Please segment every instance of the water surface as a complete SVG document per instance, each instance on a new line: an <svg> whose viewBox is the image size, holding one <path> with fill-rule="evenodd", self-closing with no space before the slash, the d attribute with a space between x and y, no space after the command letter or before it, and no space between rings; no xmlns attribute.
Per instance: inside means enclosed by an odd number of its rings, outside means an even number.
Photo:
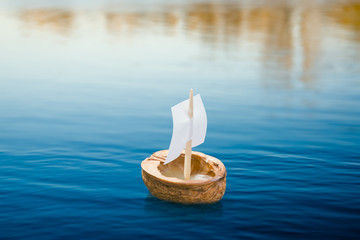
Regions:
<svg viewBox="0 0 360 240"><path fill-rule="evenodd" d="M118 239L123 238L192 239L359 239L360 233L360 1L205 1L80 1L3 1L0 7L0 239ZM142 181L140 163L155 151L168 148L172 132L171 106L185 99L190 88L202 96L208 115L208 133L205 143L195 149L221 159L228 171L226 195L218 204L205 206L185 206L163 202L151 196Z"/></svg>

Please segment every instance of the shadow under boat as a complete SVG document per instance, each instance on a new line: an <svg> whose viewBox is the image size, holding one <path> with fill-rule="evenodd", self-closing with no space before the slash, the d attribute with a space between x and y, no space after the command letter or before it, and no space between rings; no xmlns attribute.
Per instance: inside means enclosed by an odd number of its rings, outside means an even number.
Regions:
<svg viewBox="0 0 360 240"><path fill-rule="evenodd" d="M145 210L147 214L152 215L158 217L171 217L172 219L191 220L197 220L200 218L209 218L218 217L222 216L223 209L222 206L222 202L220 201L213 204L195 204L189 205L170 202L164 201L157 198L153 196L149 193L149 195L145 199ZM194 215L196 215L196 219L194 219Z"/></svg>

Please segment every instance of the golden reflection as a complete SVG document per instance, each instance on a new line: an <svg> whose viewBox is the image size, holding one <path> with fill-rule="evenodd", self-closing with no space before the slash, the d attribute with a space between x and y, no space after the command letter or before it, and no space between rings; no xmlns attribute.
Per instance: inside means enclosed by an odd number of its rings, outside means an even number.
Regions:
<svg viewBox="0 0 360 240"><path fill-rule="evenodd" d="M323 35L322 28L323 30L322 22L323 20L319 10L317 9L307 9L302 12L300 28L300 39L303 55L303 62L302 67L304 71L301 78L304 81L310 81L314 73L313 68L314 63L316 63L316 59L318 55L321 41Z"/></svg>
<svg viewBox="0 0 360 240"><path fill-rule="evenodd" d="M224 35L226 39L232 39L233 37L240 36L241 32L241 26L243 22L244 15L242 10L237 8L230 7L226 7L226 11L222 12L221 18L223 19L224 25Z"/></svg>
<svg viewBox="0 0 360 240"><path fill-rule="evenodd" d="M261 34L261 37L256 37L256 41L260 39L263 41L265 62L266 62L271 58L275 58L281 64L287 68L291 68L292 64L293 39L292 34L292 30L293 28L291 20L292 14L292 9L286 6L281 6L283 7L264 9L253 9L249 11L247 22L250 33L254 33L249 37L253 38L257 34Z"/></svg>
<svg viewBox="0 0 360 240"><path fill-rule="evenodd" d="M184 23L187 31L199 33L203 40L214 43L218 41L219 35L220 22L220 18L217 6L213 3L204 3L202 4L193 4L186 7L185 12Z"/></svg>
<svg viewBox="0 0 360 240"><path fill-rule="evenodd" d="M49 30L57 32L63 34L69 33L72 27L74 18L74 14L69 10L49 9L33 9L29 10L25 10L21 12L20 17L23 23L25 28L29 29L33 28L37 28Z"/></svg>
<svg viewBox="0 0 360 240"><path fill-rule="evenodd" d="M178 18L177 14L171 12L167 13L166 12L162 12L161 14L160 12L160 21L162 21L167 27L172 28L177 26L179 22L179 16Z"/></svg>
<svg viewBox="0 0 360 240"><path fill-rule="evenodd" d="M330 9L330 11L328 11L328 15L332 18L338 23L347 28L352 29L358 31L360 31L360 3L358 2L351 2L341 5L335 5L334 8Z"/></svg>
<svg viewBox="0 0 360 240"><path fill-rule="evenodd" d="M275 19L277 12L273 10L275 9L259 8L253 8L255 9L250 9L247 14L248 30L252 32L254 31L258 32L262 32L266 33L271 27L270 25L274 23L273 20Z"/></svg>
<svg viewBox="0 0 360 240"><path fill-rule="evenodd" d="M105 13L106 23L107 30L110 32L116 32L120 31L124 24L124 22L122 18L122 14L115 13L111 12L112 13Z"/></svg>
<svg viewBox="0 0 360 240"><path fill-rule="evenodd" d="M127 30L131 32L134 31L140 31L146 29L150 29L155 26L161 26L169 31L173 28L178 24L179 20L178 16L174 13L170 12L157 12L153 13L139 12L126 13L122 12L105 12L106 24L106 29L111 33L117 33L123 30Z"/></svg>
<svg viewBox="0 0 360 240"><path fill-rule="evenodd" d="M263 8L259 7L248 10L245 14L246 30L250 42L257 42L262 51L261 58L262 58L261 63L266 66L263 70L264 78L265 83L269 78L276 79L277 83L286 88L290 87L291 82L287 80L291 79L291 71L279 71L279 69L285 69L289 70L294 68L294 40L293 31L294 27L293 22L293 9L285 4L280 6Z"/></svg>
<svg viewBox="0 0 360 240"><path fill-rule="evenodd" d="M147 19L149 18L149 14L145 13L135 12L128 13L124 12L107 12L105 14L107 30L111 33L117 33L123 30L127 30L129 32L133 32L137 30L141 29L148 25L149 25Z"/></svg>
<svg viewBox="0 0 360 240"><path fill-rule="evenodd" d="M131 30L141 29L147 22L148 15L146 13L136 12L134 13L127 13L123 14L124 20L130 31Z"/></svg>
<svg viewBox="0 0 360 240"><path fill-rule="evenodd" d="M159 6L156 11L143 9L135 11L124 11L95 10L104 17L106 31L111 34L123 31L127 34L146 32L159 35L159 31L152 30L162 29L161 34L171 35L176 29L182 31L186 35L205 43L212 47L227 46L235 52L241 41L254 43L261 54L262 63L291 70L295 67L294 59L298 58L300 53L302 71L306 73L302 79L307 81L317 57L322 41L327 32L322 30L329 26L327 19L332 19L345 29L356 34L356 39L360 41L360 2L350 2L309 6L298 4L291 4L287 0L276 5L258 5L244 8L239 4L219 1L221 2L197 3L190 3L167 6ZM73 28L73 24L79 12L61 9L32 9L30 10L22 10L19 15L24 27L28 29L36 28L53 31L63 34L69 33ZM279 78L289 78L290 76L284 75ZM291 72L289 71L282 71L283 74ZM90 20L87 24L91 24Z"/></svg>
<svg viewBox="0 0 360 240"><path fill-rule="evenodd" d="M215 4L193 4L195 5L190 5L186 8L185 13L185 17L186 25L189 30L206 30L211 30L216 29L216 28L219 23L219 18Z"/></svg>
<svg viewBox="0 0 360 240"><path fill-rule="evenodd" d="M332 19L338 24L346 29L351 32L355 41L360 42L360 3L358 2L350 2L342 5L336 6L329 11L328 12L328 16Z"/></svg>

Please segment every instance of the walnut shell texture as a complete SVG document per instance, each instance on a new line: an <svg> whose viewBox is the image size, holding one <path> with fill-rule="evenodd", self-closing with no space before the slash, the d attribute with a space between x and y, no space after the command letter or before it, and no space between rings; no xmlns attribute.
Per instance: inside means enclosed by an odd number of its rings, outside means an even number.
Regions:
<svg viewBox="0 0 360 240"><path fill-rule="evenodd" d="M147 158L141 163L142 171L142 179L152 195L162 200L179 203L188 204L208 204L217 202L223 197L226 187L226 169L223 163L218 159L200 152L192 152L191 167L191 177L188 181L183 178L184 152L175 160L165 165L164 163L168 152L168 150L162 150L154 153L148 158Z"/></svg>

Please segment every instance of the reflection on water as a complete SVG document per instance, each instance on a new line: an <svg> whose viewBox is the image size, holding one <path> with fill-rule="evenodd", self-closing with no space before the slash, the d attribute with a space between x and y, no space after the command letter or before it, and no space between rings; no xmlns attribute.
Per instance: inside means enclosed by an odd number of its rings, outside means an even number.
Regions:
<svg viewBox="0 0 360 240"><path fill-rule="evenodd" d="M360 31L360 3L354 2L340 2L334 5L333 1L329 1L321 5L311 6L304 4L291 4L287 1L283 1L282 4L267 6L258 6L242 8L242 4L238 4L226 2L206 3L198 3L196 4L188 3L184 5L159 6L160 12L149 9L148 11L140 10L135 11L131 10L96 10L95 12L99 13L106 18L106 22L105 26L109 32L115 32L120 31L122 25L140 30L145 30L142 28L156 27L160 25L164 28L175 28L179 25L183 26L185 31L196 32L205 40L210 41L225 41L231 36L241 37L241 35L251 34L250 38L260 40L264 38L255 36L260 33L265 36L265 42L272 41L282 48L291 48L291 28L298 25L305 25L312 22L313 18L319 18L318 21L329 23L320 18L328 16L334 21L350 31ZM84 12L71 9L47 8L36 8L34 9L19 9L19 14L15 15L24 23L23 28L40 28L44 30L57 30L60 34L64 31L69 32L74 27L74 19L79 16ZM312 34L318 33L318 31L313 31ZM310 35L305 32L301 35ZM95 14L94 10L90 13Z"/></svg>
<svg viewBox="0 0 360 240"><path fill-rule="evenodd" d="M74 19L74 15L71 11L67 10L51 9L34 9L30 10L25 10L21 11L19 17L23 23L23 27L26 29L39 28L44 30L48 30L60 33L61 34L66 34L70 32L73 24Z"/></svg>
<svg viewBox="0 0 360 240"><path fill-rule="evenodd" d="M358 32L359 34L360 28L360 3L356 2L351 3L350 1L350 3L346 3L338 5L335 7L328 10L328 15L332 18L343 27L349 28L349 30Z"/></svg>
<svg viewBox="0 0 360 240"><path fill-rule="evenodd" d="M29 31L37 29L45 31L56 32L63 35L75 32L84 24L88 29L95 28L102 28L115 37L130 38L135 34L146 32L171 36L183 35L187 37L201 42L212 49L218 49L232 55L240 54L239 50L246 42L258 45L256 49L262 56L262 63L271 67L278 67L290 70L283 72L264 73L265 75L276 74L274 78L289 79L298 66L296 61L301 61L301 68L303 72L299 78L305 81L311 80L314 76L313 67L317 60L317 56L321 53L322 39L326 38L332 28L340 27L355 36L347 40L360 41L360 4L354 1L344 2L330 1L311 4L307 2L295 4L289 1L284 1L271 5L266 4L260 5L244 3L225 2L207 2L193 3L191 1L180 4L158 3L157 9L151 8L121 8L121 4L115 8L100 7L85 13L81 9L61 8L18 8L17 13L6 18L16 17L20 20L22 29ZM104 25L93 25L94 22L104 22Z"/></svg>

